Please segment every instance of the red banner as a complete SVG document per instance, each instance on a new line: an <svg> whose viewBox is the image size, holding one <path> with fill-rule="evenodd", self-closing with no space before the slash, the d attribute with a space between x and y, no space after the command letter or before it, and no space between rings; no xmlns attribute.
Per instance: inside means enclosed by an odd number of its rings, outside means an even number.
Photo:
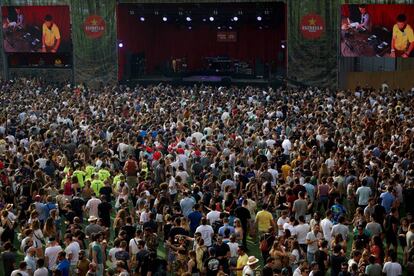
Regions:
<svg viewBox="0 0 414 276"><path fill-rule="evenodd" d="M308 14L304 16L303 16L301 20L300 26L302 34L306 39L319 39L322 35L325 30L324 20L323 19L320 15L316 14Z"/></svg>
<svg viewBox="0 0 414 276"><path fill-rule="evenodd" d="M99 38L104 34L105 30L105 23L104 19L100 16L96 15L92 15L88 17L87 17L84 23L84 31L87 36L94 39Z"/></svg>
<svg viewBox="0 0 414 276"><path fill-rule="evenodd" d="M219 31L221 32L217 32L217 41L220 42L237 42L237 32L231 31Z"/></svg>

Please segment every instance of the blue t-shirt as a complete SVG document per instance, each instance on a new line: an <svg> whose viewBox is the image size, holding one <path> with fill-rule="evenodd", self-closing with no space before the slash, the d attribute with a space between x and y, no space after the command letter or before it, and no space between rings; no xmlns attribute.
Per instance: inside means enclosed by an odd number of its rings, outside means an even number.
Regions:
<svg viewBox="0 0 414 276"><path fill-rule="evenodd" d="M180 206L184 216L188 217L188 216L191 212L193 207L195 204L196 203L194 199L189 197L185 197L187 198L183 198L180 203Z"/></svg>
<svg viewBox="0 0 414 276"><path fill-rule="evenodd" d="M52 203L48 203L44 204L44 215L47 219L50 215L50 211L54 209L56 209L56 204Z"/></svg>
<svg viewBox="0 0 414 276"><path fill-rule="evenodd" d="M392 205L395 199L395 198L392 194L388 192L385 192L381 194L380 197L382 200L381 206L382 205L385 209L387 214L388 213L392 210L391 209Z"/></svg>
<svg viewBox="0 0 414 276"><path fill-rule="evenodd" d="M192 211L188 216L188 217L190 221L190 228L193 233L195 233L196 229L200 224L201 218L202 218L202 214L198 211Z"/></svg>
<svg viewBox="0 0 414 276"><path fill-rule="evenodd" d="M60 262L57 266L57 270L61 271L62 275L63 276L69 276L70 262L66 259L64 259L64 260Z"/></svg>
<svg viewBox="0 0 414 276"><path fill-rule="evenodd" d="M309 183L306 183L302 186L304 186L309 197L312 203L314 201L315 195L315 189L314 185L313 185Z"/></svg>
<svg viewBox="0 0 414 276"><path fill-rule="evenodd" d="M218 233L220 235L224 237L227 235L225 235L226 229L229 229L229 235L235 233L235 231L234 227L227 224L228 225L225 225L219 228Z"/></svg>
<svg viewBox="0 0 414 276"><path fill-rule="evenodd" d="M38 204L39 210L38 209L39 215L38 213L39 217L39 219L42 223L43 222L47 219L48 215L46 205L47 204L41 203Z"/></svg>

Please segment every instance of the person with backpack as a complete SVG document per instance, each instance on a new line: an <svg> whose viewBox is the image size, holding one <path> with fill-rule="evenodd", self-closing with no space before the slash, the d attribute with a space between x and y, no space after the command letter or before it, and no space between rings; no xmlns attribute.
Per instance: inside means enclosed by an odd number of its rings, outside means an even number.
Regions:
<svg viewBox="0 0 414 276"><path fill-rule="evenodd" d="M126 181L129 187L134 188L137 186L137 173L139 168L138 167L138 163L134 160L132 155L129 155L129 156L126 162L125 161L124 169L123 167L126 177Z"/></svg>
<svg viewBox="0 0 414 276"><path fill-rule="evenodd" d="M141 275L146 275L146 274L148 270L148 265L147 260L150 252L146 249L145 248L146 243L145 242L144 240L138 240L138 251L135 258L136 258L136 268L135 273L137 273L141 272Z"/></svg>
<svg viewBox="0 0 414 276"><path fill-rule="evenodd" d="M390 213L386 216L384 224L386 243L386 251L388 252L389 249L391 245L392 245L395 252L397 252L398 242L397 238L398 236L398 221L399 223L398 216L398 212L397 208L393 207L392 206Z"/></svg>
<svg viewBox="0 0 414 276"><path fill-rule="evenodd" d="M276 237L276 233L274 227L270 227L268 231L261 236L259 242L259 248L261 252L263 260L267 260L270 255L269 256L269 252L274 241Z"/></svg>

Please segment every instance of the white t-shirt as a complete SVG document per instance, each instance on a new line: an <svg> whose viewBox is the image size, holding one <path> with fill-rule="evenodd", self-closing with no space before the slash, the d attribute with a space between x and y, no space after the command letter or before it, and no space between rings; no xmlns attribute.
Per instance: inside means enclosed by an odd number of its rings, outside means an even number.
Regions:
<svg viewBox="0 0 414 276"><path fill-rule="evenodd" d="M293 260L293 263L296 264L299 262L300 258L300 253L298 249L293 249L291 253L292 256L296 258Z"/></svg>
<svg viewBox="0 0 414 276"><path fill-rule="evenodd" d="M300 224L294 227L297 236L297 240L299 244L306 244L306 236L309 231L310 231L310 227L309 225L305 223L306 224Z"/></svg>
<svg viewBox="0 0 414 276"><path fill-rule="evenodd" d="M220 219L220 215L221 213L219 211L213 210L209 212L206 217L207 217L207 218L210 223L211 226L215 221L216 221Z"/></svg>
<svg viewBox="0 0 414 276"><path fill-rule="evenodd" d="M273 149L275 144L276 144L276 141L273 139L269 139L265 141L268 148L269 148Z"/></svg>
<svg viewBox="0 0 414 276"><path fill-rule="evenodd" d="M192 134L191 137L192 138L196 138L198 144L199 143L200 143L202 139L203 135L201 132L196 132Z"/></svg>
<svg viewBox="0 0 414 276"><path fill-rule="evenodd" d="M396 262L386 262L384 265L383 269L383 273L387 274L385 275L388 276L398 276L402 275L402 268L400 264Z"/></svg>
<svg viewBox="0 0 414 276"><path fill-rule="evenodd" d="M350 259L348 262L348 272L351 272L352 271L352 267L354 264L358 264L354 259Z"/></svg>
<svg viewBox="0 0 414 276"><path fill-rule="evenodd" d="M201 237L203 238L204 242L204 244L208 247L210 247L212 244L212 234L214 234L214 230L213 229L210 225L201 225L197 227L196 232L197 233L201 233Z"/></svg>
<svg viewBox="0 0 414 276"><path fill-rule="evenodd" d="M49 257L48 258L48 268L51 269L56 265L56 264L58 253L62 251L62 247L59 245L54 245L56 246L48 247L45 250L45 256Z"/></svg>
<svg viewBox="0 0 414 276"><path fill-rule="evenodd" d="M116 268L116 261L117 261L115 257L115 254L120 251L123 251L121 250L123 249L119 248L113 247L115 248L111 248L108 253L109 257L109 261L111 262L111 266L112 268ZM133 254L136 255L136 254L137 253Z"/></svg>
<svg viewBox="0 0 414 276"><path fill-rule="evenodd" d="M225 191L226 187L229 186L233 189L236 189L236 183L230 179L227 179L223 181L221 185L222 192L223 191Z"/></svg>
<svg viewBox="0 0 414 276"><path fill-rule="evenodd" d="M171 177L169 181L169 192L171 195L175 195L177 192L177 187L176 182L174 178L175 177Z"/></svg>
<svg viewBox="0 0 414 276"><path fill-rule="evenodd" d="M179 154L177 157L177 159L180 165L181 164L182 164L185 170L187 168L187 164L188 158L185 154ZM178 172L177 175L179 174ZM188 173L187 176L188 178ZM184 175L185 177L185 174ZM183 180L184 182L184 179Z"/></svg>
<svg viewBox="0 0 414 276"><path fill-rule="evenodd" d="M285 223L283 226L283 227L284 230L288 229L290 232L292 236L296 235L296 230L294 226L289 223Z"/></svg>
<svg viewBox="0 0 414 276"><path fill-rule="evenodd" d="M292 145L289 139L285 139L282 143L282 147L284 150L283 154L288 155L290 150L292 146Z"/></svg>
<svg viewBox="0 0 414 276"><path fill-rule="evenodd" d="M335 237L337 234L341 234L343 239L346 240L348 239L349 231L348 227L345 225L341 224L337 224L332 227L332 229L331 236Z"/></svg>
<svg viewBox="0 0 414 276"><path fill-rule="evenodd" d="M284 220L282 216L280 217L279 217L277 221L278 231L278 236L282 236L284 235L283 230L282 230L278 227L282 227L283 229L284 224L289 222L289 218L287 216Z"/></svg>
<svg viewBox="0 0 414 276"><path fill-rule="evenodd" d="M42 241L44 238L43 234L41 229L36 229L33 234L32 238L34 242L34 247L37 248L41 248L42 246Z"/></svg>
<svg viewBox="0 0 414 276"><path fill-rule="evenodd" d="M362 186L357 189L356 194L358 197L358 205L368 205L369 198L371 194L371 188L370 188L366 186Z"/></svg>
<svg viewBox="0 0 414 276"><path fill-rule="evenodd" d="M251 267L247 265L243 268L242 275L243 276L254 276L255 274L255 272L250 268Z"/></svg>
<svg viewBox="0 0 414 276"><path fill-rule="evenodd" d="M149 221L149 212L147 212L144 210L140 215L140 223L144 223Z"/></svg>
<svg viewBox="0 0 414 276"><path fill-rule="evenodd" d="M332 169L334 167L335 163L334 159L328 158L325 162L326 166L327 164L328 169Z"/></svg>
<svg viewBox="0 0 414 276"><path fill-rule="evenodd" d="M301 270L298 266L298 269L297 267L293 274L293 276L301 276L302 274Z"/></svg>
<svg viewBox="0 0 414 276"><path fill-rule="evenodd" d="M228 245L230 249L231 257L238 257L238 253L237 252L239 245L236 241L235 243L230 242L226 244Z"/></svg>
<svg viewBox="0 0 414 276"><path fill-rule="evenodd" d="M322 220L320 224L322 232L323 232L324 238L326 241L330 242L332 238L331 233L333 225L333 223L327 218L326 218Z"/></svg>
<svg viewBox="0 0 414 276"><path fill-rule="evenodd" d="M32 248L33 247L37 249L42 248L42 244L41 241L37 240L34 236L33 234L33 237L27 237L22 240L21 245L21 251L25 252L24 251L25 247L26 247L28 242L30 241L28 240L32 240L33 242Z"/></svg>
<svg viewBox="0 0 414 276"><path fill-rule="evenodd" d="M18 269L16 270L14 270L11 274L11 276L15 276L18 275L19 272L22 276L28 276L30 275L26 272Z"/></svg>
<svg viewBox="0 0 414 276"><path fill-rule="evenodd" d="M72 254L71 265L77 265L79 259L79 255L80 247L78 242L74 241L72 241L65 249L65 251L67 255L67 257L71 254Z"/></svg>
<svg viewBox="0 0 414 276"><path fill-rule="evenodd" d="M87 207L89 211L89 217L93 216L98 217L98 206L101 202L101 200L97 198L91 197L93 198L89 199L86 205L86 209Z"/></svg>
<svg viewBox="0 0 414 276"><path fill-rule="evenodd" d="M129 252L131 256L135 256L138 252L139 251L138 247L138 243L139 239L135 238L134 238L130 240L129 244L130 252Z"/></svg>
<svg viewBox="0 0 414 276"><path fill-rule="evenodd" d="M320 240L318 239L322 238L322 234L319 232L315 235L316 234L312 231L310 232L308 232L306 236L306 240L313 241L313 243L309 244L308 244L307 248L307 252L310 253L315 253L318 249L318 243L314 241Z"/></svg>
<svg viewBox="0 0 414 276"><path fill-rule="evenodd" d="M230 119L230 115L229 112L225 111L225 113L224 111L221 117L221 119L223 122L226 121L229 117Z"/></svg>
<svg viewBox="0 0 414 276"><path fill-rule="evenodd" d="M272 179L271 184L273 188L276 185L278 177L278 171L274 169L270 168L269 170L268 168L268 172L272 175Z"/></svg>
<svg viewBox="0 0 414 276"><path fill-rule="evenodd" d="M35 271L33 276L46 276L50 275L48 273L48 269L45 267L41 267L43 268L39 268Z"/></svg>

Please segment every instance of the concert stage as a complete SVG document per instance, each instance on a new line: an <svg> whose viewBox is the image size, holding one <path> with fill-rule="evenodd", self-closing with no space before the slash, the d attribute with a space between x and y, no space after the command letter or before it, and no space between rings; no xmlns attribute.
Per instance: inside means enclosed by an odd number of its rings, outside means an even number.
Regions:
<svg viewBox="0 0 414 276"><path fill-rule="evenodd" d="M275 87L279 87L282 85L283 81L282 77L271 79L249 78L234 78L230 76L197 75L192 76L180 77L171 77L156 75L148 76L136 78L121 82L124 84L129 84L133 85L137 84L146 85L156 85L162 83L166 83L174 85L192 86L196 84L198 85L202 84L216 86L249 86L249 85L262 87L266 87L270 86Z"/></svg>
<svg viewBox="0 0 414 276"><path fill-rule="evenodd" d="M198 83L218 85L253 85L266 86L280 75L286 71L286 4L277 2L270 3L234 3L172 4L121 4L117 5L118 51L118 80L122 83L138 82L143 84L165 82L188 85Z"/></svg>

